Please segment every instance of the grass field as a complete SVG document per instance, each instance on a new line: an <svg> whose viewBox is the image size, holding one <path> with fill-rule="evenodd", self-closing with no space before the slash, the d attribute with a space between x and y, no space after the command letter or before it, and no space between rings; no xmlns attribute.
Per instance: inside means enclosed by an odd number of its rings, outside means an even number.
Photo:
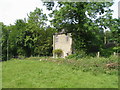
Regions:
<svg viewBox="0 0 120 90"><path fill-rule="evenodd" d="M0 90L2 87L2 63L0 61Z"/></svg>
<svg viewBox="0 0 120 90"><path fill-rule="evenodd" d="M2 87L5 88L118 88L118 76L115 74L111 75L105 74L100 73L96 75L92 74L90 71L86 72L81 71L83 70L77 69L73 69L74 66L69 65L64 63L60 63L52 61L52 62L49 61L44 59L40 60L42 59L37 60L31 59L27 58L29 59L21 60L13 60L7 61L2 63L2 69L3 67L2 74L2 85L3 83Z"/></svg>

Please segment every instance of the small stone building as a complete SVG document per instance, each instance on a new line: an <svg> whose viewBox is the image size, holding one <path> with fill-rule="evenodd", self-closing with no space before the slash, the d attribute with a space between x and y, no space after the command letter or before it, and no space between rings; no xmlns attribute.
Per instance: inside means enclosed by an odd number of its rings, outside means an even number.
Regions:
<svg viewBox="0 0 120 90"><path fill-rule="evenodd" d="M58 34L54 34L53 37L53 50L57 49L61 49L63 52L62 57L64 58L66 56L70 55L72 52L72 42L71 33L66 33L68 34L62 33L56 33ZM53 52L53 57L57 57L56 56Z"/></svg>

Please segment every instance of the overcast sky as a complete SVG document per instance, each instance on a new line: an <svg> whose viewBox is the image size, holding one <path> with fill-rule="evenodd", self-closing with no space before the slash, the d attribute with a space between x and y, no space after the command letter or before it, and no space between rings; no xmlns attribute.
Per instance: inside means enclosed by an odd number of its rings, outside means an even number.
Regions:
<svg viewBox="0 0 120 90"><path fill-rule="evenodd" d="M27 14L31 13L30 12L30 11L34 11L36 7L41 8L43 8L44 12L44 13L48 13L48 10L47 12L45 6L44 8L41 1L39 0L0 0L0 22L2 22L6 25L13 24L15 23L15 20L20 19L22 19L27 18ZM114 10L113 15L114 18L117 18L118 16L118 1L120 1L120 0L114 0L115 2L113 6L110 8Z"/></svg>

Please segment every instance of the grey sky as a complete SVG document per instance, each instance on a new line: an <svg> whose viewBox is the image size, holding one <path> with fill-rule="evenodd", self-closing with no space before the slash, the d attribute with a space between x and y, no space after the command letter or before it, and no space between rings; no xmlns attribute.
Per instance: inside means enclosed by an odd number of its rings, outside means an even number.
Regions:
<svg viewBox="0 0 120 90"><path fill-rule="evenodd" d="M44 13L48 13L48 10L47 12L45 6L44 8L41 1L39 0L0 0L0 14L1 12L0 17L0 22L3 22L5 25L14 24L16 19L22 19L27 18L27 14L31 13L29 12L35 10L36 7L41 8L43 8L44 12ZM114 18L117 18L118 16L118 1L120 0L114 0L115 2L113 6L110 8L114 10L113 15Z"/></svg>

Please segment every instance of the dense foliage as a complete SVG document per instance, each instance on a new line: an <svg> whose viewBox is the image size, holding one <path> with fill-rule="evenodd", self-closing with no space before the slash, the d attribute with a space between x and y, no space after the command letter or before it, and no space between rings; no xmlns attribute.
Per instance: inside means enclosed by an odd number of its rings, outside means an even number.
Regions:
<svg viewBox="0 0 120 90"><path fill-rule="evenodd" d="M6 25L2 24L2 55L2 59L5 60L15 57L16 58L20 56L26 56L24 57L35 56L48 56L52 55L52 36L55 30L48 26L46 26L47 16L44 14L43 14L41 9L37 8L35 10L28 15L28 19L22 20L23 19L16 20L15 25L5 26Z"/></svg>
<svg viewBox="0 0 120 90"><path fill-rule="evenodd" d="M53 49L53 53L57 56L55 57L61 57L63 53L64 52L60 49L56 49L54 51Z"/></svg>
<svg viewBox="0 0 120 90"><path fill-rule="evenodd" d="M68 2L45 2L44 4L47 8L47 9L52 11L53 12L48 15L54 19L50 20L52 26L48 26L46 22L48 21L48 19L47 15L43 13L42 9L37 8L32 12L28 13L28 18L23 20L22 19L16 20L15 25L11 25L7 26L2 23L0 23L2 27L2 54L2 58L3 60L7 60L14 57L25 56L25 57L36 56L51 56L53 47L52 46L52 36L56 31L59 32L63 31L65 33L71 33L72 35L73 43L72 45L73 53L75 53L77 57L83 57L86 55L90 55L95 56L98 51L100 52L101 56L109 56L115 52L119 53L119 42L117 41L120 41L118 38L119 34L119 29L120 19L113 19L112 16L112 10L109 8L114 4L111 2L74 2L76 3Z"/></svg>
<svg viewBox="0 0 120 90"><path fill-rule="evenodd" d="M118 43L118 33L117 35L119 28L119 19L113 19L112 16L112 10L109 8L114 4L111 2L73 2L75 3L67 2L57 2L57 6L55 2L45 2L44 5L49 9L47 10L51 10L53 12L49 15L54 18L51 22L52 24L58 32L64 31L66 33L70 33L72 34L73 42L73 51L76 53L82 50L88 54L95 53L99 51L102 52L105 47L106 44L110 44L108 43L110 42L116 45L114 46L119 46ZM113 52L109 54L111 54L114 52L112 51ZM110 34L105 34L108 33ZM103 53L102 55L104 55Z"/></svg>

